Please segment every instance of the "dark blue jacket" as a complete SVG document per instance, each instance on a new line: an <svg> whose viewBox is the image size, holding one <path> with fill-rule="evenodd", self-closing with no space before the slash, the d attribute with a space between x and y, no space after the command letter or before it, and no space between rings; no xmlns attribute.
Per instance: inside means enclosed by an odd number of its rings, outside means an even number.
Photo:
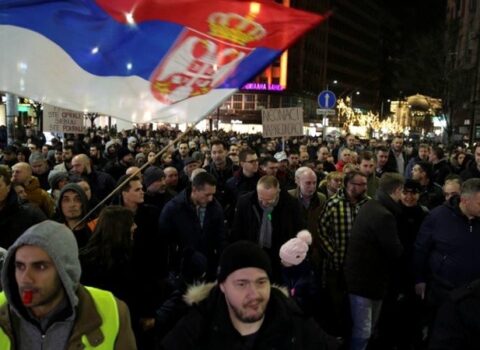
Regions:
<svg viewBox="0 0 480 350"><path fill-rule="evenodd" d="M240 196L252 191L255 191L257 183L260 178L260 174L257 172L252 178L247 178L243 173L242 169L237 170L231 178L227 180L225 187L231 197L232 201L232 205L234 208Z"/></svg>
<svg viewBox="0 0 480 350"><path fill-rule="evenodd" d="M469 220L461 211L459 207L460 197L453 197L450 201L436 208L429 213L422 224L415 244L414 265L417 283L430 281L441 285L444 289L449 290L456 288L480 278L480 219Z"/></svg>
<svg viewBox="0 0 480 350"><path fill-rule="evenodd" d="M187 188L174 197L171 201L166 204L161 213L159 221L159 227L161 235L167 239L170 248L169 259L170 268L178 270L182 252L187 248L191 248L203 254L207 257L208 264L207 273L208 277L213 278L216 276L216 269L221 252L226 244L225 228L223 210L219 202L215 199L207 205L206 210L203 227L200 225L200 221L195 208L190 198L191 193L191 189Z"/></svg>

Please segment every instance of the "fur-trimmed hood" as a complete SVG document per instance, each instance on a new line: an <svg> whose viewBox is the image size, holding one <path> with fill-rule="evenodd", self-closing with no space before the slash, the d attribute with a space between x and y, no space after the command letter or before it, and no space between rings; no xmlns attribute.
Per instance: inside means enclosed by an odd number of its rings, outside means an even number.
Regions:
<svg viewBox="0 0 480 350"><path fill-rule="evenodd" d="M189 349L209 350L232 349L239 349L244 347L244 339L234 327L230 317L225 297L216 283L209 283L189 287L184 300L192 306L187 317L183 318L169 334L162 340L162 348L166 350ZM255 339L255 349L301 350L318 350L335 349L335 347L329 347L326 335L315 323L312 319L306 317L293 300L284 295L285 290L276 286L272 286L270 298L265 313L265 319Z"/></svg>
<svg viewBox="0 0 480 350"><path fill-rule="evenodd" d="M186 292L183 297L183 301L190 306L198 304L207 298L210 294L213 289L217 286L217 282L211 282L207 283L195 284L188 287ZM275 284L271 286L279 291L283 294L288 297L288 291L285 287L276 285Z"/></svg>

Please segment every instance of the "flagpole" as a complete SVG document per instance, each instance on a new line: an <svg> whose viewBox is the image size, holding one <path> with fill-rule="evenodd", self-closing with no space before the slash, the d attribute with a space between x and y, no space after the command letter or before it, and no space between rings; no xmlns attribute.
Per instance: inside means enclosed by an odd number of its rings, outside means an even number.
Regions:
<svg viewBox="0 0 480 350"><path fill-rule="evenodd" d="M139 174L142 170L151 165L148 161L144 165L133 173L120 184L108 195L102 200L91 210L72 228L72 231L87 220L93 213L112 197L117 193L119 189L123 187L126 184L133 178ZM204 119L203 117L187 128L185 131L181 133L174 139L172 144L169 144L162 148L153 158L156 159L168 150L172 145L178 142L190 132L191 132L198 123Z"/></svg>
<svg viewBox="0 0 480 350"><path fill-rule="evenodd" d="M7 144L10 145L14 143L15 137L15 118L18 114L18 100L17 96L11 93L6 93L6 113L7 135Z"/></svg>

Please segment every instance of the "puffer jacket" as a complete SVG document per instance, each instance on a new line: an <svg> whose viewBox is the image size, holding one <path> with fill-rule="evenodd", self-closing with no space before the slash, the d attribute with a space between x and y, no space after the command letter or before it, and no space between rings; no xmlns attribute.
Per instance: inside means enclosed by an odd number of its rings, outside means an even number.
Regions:
<svg viewBox="0 0 480 350"><path fill-rule="evenodd" d="M213 350L220 349L239 350L244 349L244 339L232 325L224 295L216 284L205 284L190 289L185 298L192 306L191 310L163 340L160 349L165 350L173 349L178 350L194 349L201 350L206 349ZM281 291L273 286L265 315L265 319L255 338L255 344L252 349L273 350L288 350L313 349L317 350L332 349L328 345L328 337L312 319L307 319L293 302Z"/></svg>

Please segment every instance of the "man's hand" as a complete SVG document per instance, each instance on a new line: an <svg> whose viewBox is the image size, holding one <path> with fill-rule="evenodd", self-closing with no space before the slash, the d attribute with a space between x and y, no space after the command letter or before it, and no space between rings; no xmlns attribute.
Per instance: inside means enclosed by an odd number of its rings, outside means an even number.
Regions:
<svg viewBox="0 0 480 350"><path fill-rule="evenodd" d="M423 301L425 298L426 283L422 282L423 283L417 283L415 286L415 292Z"/></svg>

